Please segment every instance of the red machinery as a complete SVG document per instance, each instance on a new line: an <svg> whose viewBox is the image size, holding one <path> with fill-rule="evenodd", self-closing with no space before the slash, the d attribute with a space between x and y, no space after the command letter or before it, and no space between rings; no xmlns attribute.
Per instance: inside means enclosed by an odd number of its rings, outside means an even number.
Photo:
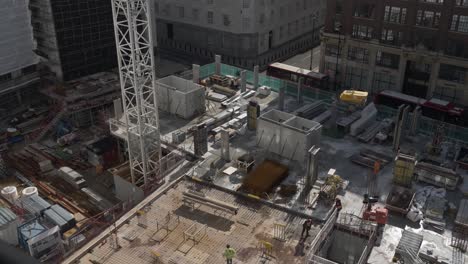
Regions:
<svg viewBox="0 0 468 264"><path fill-rule="evenodd" d="M374 209L371 208L369 211L369 206L363 213L362 217L364 220L373 221L380 225L386 225L388 218L388 211L386 208L382 208L378 207Z"/></svg>

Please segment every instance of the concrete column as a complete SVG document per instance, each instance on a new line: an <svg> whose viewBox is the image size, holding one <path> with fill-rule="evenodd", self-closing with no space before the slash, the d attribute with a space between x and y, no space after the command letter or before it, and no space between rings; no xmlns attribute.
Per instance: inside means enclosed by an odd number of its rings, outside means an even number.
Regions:
<svg viewBox="0 0 468 264"><path fill-rule="evenodd" d="M324 73L325 71L325 46L326 44L323 40L320 45L320 53L319 68L319 72Z"/></svg>
<svg viewBox="0 0 468 264"><path fill-rule="evenodd" d="M192 78L193 82L198 84L200 80L200 65L194 64L192 64Z"/></svg>
<svg viewBox="0 0 468 264"><path fill-rule="evenodd" d="M397 87L398 91L401 91L403 87L405 72L406 72L407 58L408 56L404 53L400 56L400 60L398 72L398 76Z"/></svg>
<svg viewBox="0 0 468 264"><path fill-rule="evenodd" d="M224 160L228 162L230 161L230 151L229 136L229 132L225 130L221 130L220 135L221 133L221 155Z"/></svg>
<svg viewBox="0 0 468 264"><path fill-rule="evenodd" d="M285 91L285 87L283 86L281 86L279 90L278 101L278 110L283 111L284 109L284 103Z"/></svg>
<svg viewBox="0 0 468 264"><path fill-rule="evenodd" d="M297 101L298 103L302 103L302 87L304 82L304 78L302 77L300 77L298 81L298 85L297 88L298 86L297 95Z"/></svg>
<svg viewBox="0 0 468 264"><path fill-rule="evenodd" d="M375 92L372 87L373 87L373 83L375 70L376 50L371 46L369 46L369 60L368 75L366 87L367 87L371 90L368 90L368 92L373 93Z"/></svg>
<svg viewBox="0 0 468 264"><path fill-rule="evenodd" d="M257 127L257 119L260 115L260 107L257 102L252 100L253 101L249 101L249 103L247 107L247 126L249 130L255 130Z"/></svg>
<svg viewBox="0 0 468 264"><path fill-rule="evenodd" d="M245 92L246 90L246 86L247 72L246 70L242 70L241 73L241 77L240 75L241 81L241 92Z"/></svg>
<svg viewBox="0 0 468 264"><path fill-rule="evenodd" d="M118 98L113 101L114 112L114 116L116 119L120 118L123 114L123 109L122 102L121 98Z"/></svg>
<svg viewBox="0 0 468 264"><path fill-rule="evenodd" d="M398 150L399 146L399 142L401 130L401 120L405 106L406 105L400 105L398 109L398 111L394 121L395 125L393 139L393 150L396 152Z"/></svg>
<svg viewBox="0 0 468 264"><path fill-rule="evenodd" d="M308 150L307 157L307 168L305 180L305 190L310 190L316 181L318 177L318 154L320 150L321 149L315 146L313 146Z"/></svg>
<svg viewBox="0 0 468 264"><path fill-rule="evenodd" d="M410 130L410 134L412 135L416 135L419 123L419 121L421 114L421 107L419 106L417 106L413 113Z"/></svg>
<svg viewBox="0 0 468 264"><path fill-rule="evenodd" d="M222 74L221 73L221 55L215 55L215 73L218 75Z"/></svg>
<svg viewBox="0 0 468 264"><path fill-rule="evenodd" d="M431 74L429 82L428 92L426 96L426 98L432 98L433 95L437 85L437 82L440 69L440 63L438 59L435 61L433 61L431 70Z"/></svg>
<svg viewBox="0 0 468 264"><path fill-rule="evenodd" d="M255 66L254 67L254 90L256 91L258 89L259 85L259 66L257 65Z"/></svg>
<svg viewBox="0 0 468 264"><path fill-rule="evenodd" d="M195 155L199 156L203 156L208 150L207 131L206 125L204 124L200 124L199 126L198 124L194 131L194 149Z"/></svg>
<svg viewBox="0 0 468 264"><path fill-rule="evenodd" d="M22 100L21 91L19 88L16 92L16 96L17 98L18 104L22 104Z"/></svg>

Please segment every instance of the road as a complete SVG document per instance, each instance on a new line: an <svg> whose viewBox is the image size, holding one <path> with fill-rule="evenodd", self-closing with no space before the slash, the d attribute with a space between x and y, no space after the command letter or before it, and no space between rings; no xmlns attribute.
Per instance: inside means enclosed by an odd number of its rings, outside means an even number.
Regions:
<svg viewBox="0 0 468 264"><path fill-rule="evenodd" d="M282 63L298 67L300 68L309 69L310 65L310 60L311 54L310 50L304 53L298 54L282 62ZM318 71L320 56L320 46L318 46L313 49L313 61L312 65L313 71Z"/></svg>

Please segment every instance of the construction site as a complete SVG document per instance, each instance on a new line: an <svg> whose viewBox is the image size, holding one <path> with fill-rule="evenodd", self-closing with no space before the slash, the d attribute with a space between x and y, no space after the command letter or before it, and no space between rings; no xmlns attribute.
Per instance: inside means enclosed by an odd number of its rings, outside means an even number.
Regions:
<svg viewBox="0 0 468 264"><path fill-rule="evenodd" d="M100 73L68 82L62 86L48 86L41 89L42 99L26 108L19 108L0 120L3 136L0 148L0 239L43 263L155 263L178 264L226 263L226 245L235 250L232 263L378 264L386 263L468 264L468 130L422 116L420 107L400 105L398 109L388 109L375 104L368 93L349 90L337 92L326 91L259 73L258 65L252 71L223 64L221 56L216 55L212 64L194 66L188 72L157 79L150 23L151 17L146 0L113 0L112 5L119 67L116 71Z"/></svg>

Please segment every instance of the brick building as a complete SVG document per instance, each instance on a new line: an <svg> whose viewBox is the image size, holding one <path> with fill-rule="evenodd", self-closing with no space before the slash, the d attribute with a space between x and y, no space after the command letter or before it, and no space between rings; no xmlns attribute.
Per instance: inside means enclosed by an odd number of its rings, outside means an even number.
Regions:
<svg viewBox="0 0 468 264"><path fill-rule="evenodd" d="M329 73L332 79L336 79L337 87L366 90L372 93L387 89L424 98L437 98L463 105L468 105L468 0L328 0L324 31L322 36L320 72Z"/></svg>

